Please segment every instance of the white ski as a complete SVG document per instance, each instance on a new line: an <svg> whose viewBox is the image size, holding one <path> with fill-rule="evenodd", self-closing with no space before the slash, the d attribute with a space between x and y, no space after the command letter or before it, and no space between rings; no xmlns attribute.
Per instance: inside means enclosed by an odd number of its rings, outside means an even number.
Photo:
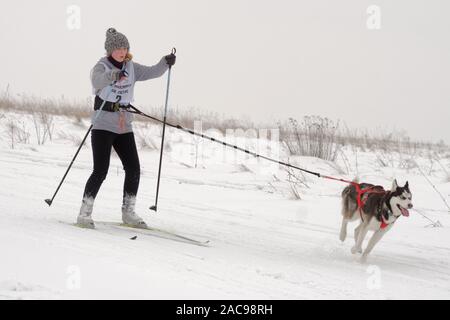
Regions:
<svg viewBox="0 0 450 320"><path fill-rule="evenodd" d="M195 245L200 246L209 247L210 240L199 240L184 236L171 231L150 227L144 228L140 228L118 222L95 221L95 226L117 228L123 230L127 230L131 232L131 228L134 233L142 234L142 235L155 237L186 243ZM74 223L68 223L64 221L60 221L58 222L68 224L82 228L89 229ZM100 228L93 229L94 230L99 231L104 231ZM132 240L136 239L135 237L131 238Z"/></svg>
<svg viewBox="0 0 450 320"><path fill-rule="evenodd" d="M152 227L140 228L130 225L122 224L124 223L114 222L96 221L95 223L99 225L111 226L123 229L133 229L133 231L146 235L158 237L178 241L190 243L197 245L204 246L208 246L210 241L208 240L203 241L184 236L171 231L161 229Z"/></svg>

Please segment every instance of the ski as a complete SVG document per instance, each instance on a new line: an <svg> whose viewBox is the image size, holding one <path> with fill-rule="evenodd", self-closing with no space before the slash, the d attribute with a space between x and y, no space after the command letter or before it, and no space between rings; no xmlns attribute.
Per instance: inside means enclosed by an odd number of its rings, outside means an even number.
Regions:
<svg viewBox="0 0 450 320"><path fill-rule="evenodd" d="M201 246L207 246L211 242L208 240L201 240L195 239L170 231L158 228L151 227L141 228L126 224L118 222L113 222L97 221L96 224L100 225L116 227L122 229L133 229L133 231L146 235L152 236L189 243Z"/></svg>
<svg viewBox="0 0 450 320"><path fill-rule="evenodd" d="M70 223L63 221L58 221L61 223L68 224L80 228L90 230L101 231L108 231L97 226L108 228L115 228L126 231L132 231L142 235L156 237L169 240L205 247L209 247L210 241L208 240L199 240L184 236L177 233L165 230L158 228L149 227L145 228L139 228L129 225L118 222L95 221L96 228L92 229L84 226L79 225L76 223ZM133 236L135 237L129 238L132 240L136 240L137 236Z"/></svg>

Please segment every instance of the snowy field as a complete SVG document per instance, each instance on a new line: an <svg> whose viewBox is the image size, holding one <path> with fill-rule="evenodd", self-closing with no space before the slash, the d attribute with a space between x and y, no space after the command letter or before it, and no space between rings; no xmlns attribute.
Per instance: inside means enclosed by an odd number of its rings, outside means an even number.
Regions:
<svg viewBox="0 0 450 320"><path fill-rule="evenodd" d="M232 150L221 153L221 146L209 141L201 142L203 157L195 169L195 146L190 135L169 130L166 137L170 146L164 155L158 213L148 210L154 203L159 156L159 150L140 149L142 173L137 209L148 225L200 240L209 240L209 246L200 246L155 236L136 230L97 224L97 230L82 229L72 225L76 220L85 183L91 172L92 163L89 145L82 150L52 206L48 207L44 200L52 196L87 128L87 121L80 126L71 119L56 117L52 141L38 146L30 116L7 113L0 116L0 270L0 299L281 299L450 299L450 213L444 202L417 168L402 167L397 155L392 155L391 166L381 166L374 153L358 151L357 156L351 147L344 149L347 165L340 156L336 164L314 158L300 157L289 159L292 163L310 170L351 180L359 173L360 180L389 187L395 177L402 186L408 179L415 208L431 220L412 210L409 218L401 217L393 228L374 249L366 264L361 263L358 255L351 255L354 223L350 226L348 239L343 243L339 242L340 217L340 193L346 184L305 175L307 186L299 188L301 200L293 199L284 168L275 168L263 160L258 164L255 160L237 161L246 158ZM113 154L109 173L96 200L93 217L95 221L121 222L120 206L124 174L118 157ZM450 203L450 184L445 170L450 171L450 160L446 158L432 167L428 157L415 158L427 177ZM7 124L12 118L30 129L30 143L17 143L12 150ZM159 127L155 126L152 135L155 143L160 144ZM441 227L431 227L431 221L440 221ZM252 146L256 141L243 142L244 147ZM286 160L282 149L277 156Z"/></svg>

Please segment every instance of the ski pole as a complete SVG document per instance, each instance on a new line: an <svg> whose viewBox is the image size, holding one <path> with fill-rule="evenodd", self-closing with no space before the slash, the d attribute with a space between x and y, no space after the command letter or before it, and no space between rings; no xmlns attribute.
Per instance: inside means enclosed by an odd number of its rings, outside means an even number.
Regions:
<svg viewBox="0 0 450 320"><path fill-rule="evenodd" d="M74 162L78 155L78 154L86 140L94 125L96 121L106 102L106 100L104 100L100 108L98 113L97 113L83 139L74 156L69 166L66 171L57 188L51 199L45 199L45 202L50 206L51 206L53 201L59 190L64 181ZM107 98L112 91L112 87L115 82L113 82L113 83L109 85L109 89L107 94Z"/></svg>
<svg viewBox="0 0 450 320"><path fill-rule="evenodd" d="M166 120L168 103L169 91L170 80L171 70L172 65L170 65L168 71L167 86L166 90L165 107L163 122L163 128L161 145L160 152L159 168L158 171L157 186L155 202L155 205L150 207L150 209L156 212L157 210L157 206L159 193L160 179L162 163L163 153L164 142L165 134ZM172 54L176 55L176 50L174 47L172 50Z"/></svg>

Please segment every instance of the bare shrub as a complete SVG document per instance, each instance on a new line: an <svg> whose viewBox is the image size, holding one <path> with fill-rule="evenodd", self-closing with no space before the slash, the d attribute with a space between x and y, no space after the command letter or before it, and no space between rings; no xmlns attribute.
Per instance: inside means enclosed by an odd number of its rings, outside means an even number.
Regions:
<svg viewBox="0 0 450 320"><path fill-rule="evenodd" d="M17 121L10 119L6 124L6 134L10 143L11 150L12 149L14 149L16 144L21 143L28 144L30 139L30 134L27 128L26 127L24 122L20 122L20 126L17 122Z"/></svg>
<svg viewBox="0 0 450 320"><path fill-rule="evenodd" d="M381 152L383 154L392 153L396 153L406 155L413 157L420 156L423 151L428 149L435 150L439 150L439 152L444 152L449 150L448 146L441 140L436 144L429 142L412 141L405 131L399 130L395 130L391 132L387 132L377 128L372 134L368 129L359 130L355 129L349 129L345 124L344 127L338 134L337 141L344 146L349 145L354 149L357 148L363 151ZM382 154L380 159L380 163L388 163ZM401 163L402 159L398 161Z"/></svg>
<svg viewBox="0 0 450 320"><path fill-rule="evenodd" d="M441 198L448 209L449 214L450 212L450 206L447 202L446 199L433 183L429 178L423 171L420 166L419 166L416 161L416 163L415 163L417 168L421 174L428 182L433 188L436 192Z"/></svg>
<svg viewBox="0 0 450 320"><path fill-rule="evenodd" d="M6 127L7 127L6 132L6 133L10 139L10 145L11 149L14 149L15 147L15 139L17 127L14 121L10 120L9 122L8 120Z"/></svg>
<svg viewBox="0 0 450 320"><path fill-rule="evenodd" d="M32 113L32 117L36 135L38 145L43 145L48 139L52 140L52 133L54 129L53 116L49 114L45 111L37 111Z"/></svg>
<svg viewBox="0 0 450 320"><path fill-rule="evenodd" d="M290 118L286 124L279 123L280 138L284 140L289 150L290 154L315 157L331 161L335 161L339 150L339 146L337 142L336 135L338 127L338 124L327 118L323 118L319 116L305 116L300 124L296 119Z"/></svg>
<svg viewBox="0 0 450 320"><path fill-rule="evenodd" d="M301 200L301 196L300 189L302 186L305 187L309 187L306 183L306 179L304 175L301 171L299 173L295 173L292 168L286 167L285 170L287 174L287 181L291 195L292 198L297 200Z"/></svg>
<svg viewBox="0 0 450 320"><path fill-rule="evenodd" d="M394 158L393 153L390 152L383 149L379 149L376 153L376 160L380 167L394 167L394 162L395 162Z"/></svg>
<svg viewBox="0 0 450 320"><path fill-rule="evenodd" d="M342 171L343 174L349 174L350 172L350 163L347 157L343 151L344 150L340 150L340 153L344 164L346 169L346 171ZM358 168L356 166L356 172Z"/></svg>
<svg viewBox="0 0 450 320"><path fill-rule="evenodd" d="M56 115L60 115L78 118L88 118L91 112L93 103L92 98L89 98L84 101L68 101L63 95L58 99L45 99L32 95L21 93L14 96L10 94L8 86L7 90L0 93L0 110L12 111L11 110L29 113L35 112L37 110L45 111L47 114Z"/></svg>
<svg viewBox="0 0 450 320"><path fill-rule="evenodd" d="M9 89L9 85L8 83L6 90L1 93L3 94L0 94L0 109L7 111L8 111L14 108L14 101L10 95Z"/></svg>
<svg viewBox="0 0 450 320"><path fill-rule="evenodd" d="M307 180L303 172L294 170L293 168L288 167L284 167L283 170L285 174L285 178L281 179L274 173L272 177L272 181L267 182L269 190L266 192L273 193L279 193L282 195L294 200L301 200L301 188L310 188L307 183Z"/></svg>

